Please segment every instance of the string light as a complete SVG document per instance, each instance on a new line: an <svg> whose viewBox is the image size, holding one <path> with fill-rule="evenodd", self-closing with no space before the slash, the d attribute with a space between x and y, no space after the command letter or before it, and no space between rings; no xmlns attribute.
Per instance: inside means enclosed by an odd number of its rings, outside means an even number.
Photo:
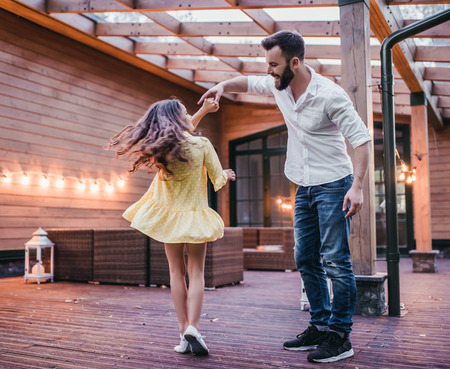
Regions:
<svg viewBox="0 0 450 369"><path fill-rule="evenodd" d="M23 173L23 175L21 179L21 183L26 185L30 183L30 179L27 173Z"/></svg>
<svg viewBox="0 0 450 369"><path fill-rule="evenodd" d="M94 181L91 186L92 191L96 191L95 192L99 190L99 186L97 182L95 181Z"/></svg>
<svg viewBox="0 0 450 369"><path fill-rule="evenodd" d="M43 178L41 180L41 185L45 187L49 186L49 182L50 184L48 177L45 175L43 175Z"/></svg>
<svg viewBox="0 0 450 369"><path fill-rule="evenodd" d="M75 177L63 177L59 175L54 175L38 172L16 172L2 171L0 174L0 183L6 183L4 184L12 183L14 176L21 184L28 185L32 182L32 178L36 178L41 187L48 187L52 185L58 188L65 188L67 180L71 179L76 182L75 186L81 191L86 190L86 183L91 183L90 188L91 190L96 192L103 189L107 192L111 193L115 191L115 183L119 187L124 187L126 183L125 177L121 176L115 181L108 181L104 178L88 179L83 179ZM101 187L100 183L105 183ZM53 181L50 179L56 177Z"/></svg>
<svg viewBox="0 0 450 369"><path fill-rule="evenodd" d="M400 166L401 172L399 176L399 181L404 181L408 184L410 184L416 180L416 169L414 168L410 170L403 160L401 158L397 149L395 151L397 157L400 162Z"/></svg>
<svg viewBox="0 0 450 369"><path fill-rule="evenodd" d="M2 175L4 184L5 183L11 183L11 176L5 173L3 174Z"/></svg>
<svg viewBox="0 0 450 369"><path fill-rule="evenodd" d="M61 178L57 180L55 184L57 188L58 187L59 188L63 188L64 186L65 181L64 178Z"/></svg>

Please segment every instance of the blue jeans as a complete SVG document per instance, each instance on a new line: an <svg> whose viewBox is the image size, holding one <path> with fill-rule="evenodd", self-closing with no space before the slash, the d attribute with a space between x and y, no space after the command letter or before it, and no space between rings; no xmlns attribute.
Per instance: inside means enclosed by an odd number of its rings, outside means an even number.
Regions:
<svg viewBox="0 0 450 369"><path fill-rule="evenodd" d="M310 306L311 324L328 327L333 330L351 333L352 319L356 304L356 284L350 256L350 251L348 241L350 233L350 219L343 218L347 211L342 210L344 196L350 188L353 182L353 176L349 175L337 181L321 185L305 187L299 186L296 193L294 219L295 255L296 265L301 275ZM331 307L329 293L326 280L327 276L332 280L333 302Z"/></svg>

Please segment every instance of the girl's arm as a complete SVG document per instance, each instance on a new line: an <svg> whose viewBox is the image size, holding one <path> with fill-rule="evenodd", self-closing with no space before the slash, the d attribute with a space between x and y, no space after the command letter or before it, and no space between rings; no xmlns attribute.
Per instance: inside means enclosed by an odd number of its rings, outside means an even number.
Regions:
<svg viewBox="0 0 450 369"><path fill-rule="evenodd" d="M194 129L196 128L202 118L207 114L211 112L216 112L219 108L219 104L215 102L213 98L207 98L209 99L205 99L202 106L192 117L191 123L192 123Z"/></svg>

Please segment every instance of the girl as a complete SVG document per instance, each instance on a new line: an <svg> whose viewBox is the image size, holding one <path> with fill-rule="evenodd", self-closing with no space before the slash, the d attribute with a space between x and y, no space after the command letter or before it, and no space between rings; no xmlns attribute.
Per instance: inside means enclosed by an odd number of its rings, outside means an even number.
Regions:
<svg viewBox="0 0 450 369"><path fill-rule="evenodd" d="M143 165L150 167L155 166L158 171L146 194L124 212L123 217L131 222L131 227L135 228L152 238L164 243L165 251L169 264L171 293L178 320L181 342L173 349L179 353L187 353L192 350L195 355L208 355L208 349L198 330L204 295L204 267L206 252L206 242L213 241L223 237L224 224L220 216L207 205L207 172L216 191L226 184L228 179L235 180L235 174L231 169L223 170L213 146L208 139L191 134L203 117L208 113L217 111L220 106L211 99L207 99L195 115L191 117L178 99L159 101L152 105L144 116L135 126L129 126L112 138L108 149L132 159L133 163L131 174ZM189 279L189 290L186 284L186 267L184 255L185 244L188 252L187 272Z"/></svg>

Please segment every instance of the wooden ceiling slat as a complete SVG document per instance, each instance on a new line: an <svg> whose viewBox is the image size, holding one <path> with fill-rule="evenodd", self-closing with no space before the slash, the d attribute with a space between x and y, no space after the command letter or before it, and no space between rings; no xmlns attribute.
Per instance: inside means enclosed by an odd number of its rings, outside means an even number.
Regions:
<svg viewBox="0 0 450 369"><path fill-rule="evenodd" d="M194 77L194 81L199 82L211 82L218 83L241 75L240 73L234 72L220 72L216 71L196 70L195 73Z"/></svg>
<svg viewBox="0 0 450 369"><path fill-rule="evenodd" d="M304 36L317 37L323 36L326 37L339 36L340 32L340 21L304 21L300 22L296 21L279 21L275 23L275 31L286 30L294 30L298 32Z"/></svg>
<svg viewBox="0 0 450 369"><path fill-rule="evenodd" d="M169 55L205 55L202 51L195 47L185 42L181 43L173 42L175 43L157 42L137 42L135 46L135 52L138 54L146 54Z"/></svg>
<svg viewBox="0 0 450 369"><path fill-rule="evenodd" d="M423 5L442 4L449 4L450 2L449 0L391 0L387 2L390 5Z"/></svg>
<svg viewBox="0 0 450 369"><path fill-rule="evenodd" d="M170 31L156 23L108 23L103 22L97 23L96 30L96 35L99 36L173 36L173 32Z"/></svg>
<svg viewBox="0 0 450 369"><path fill-rule="evenodd" d="M430 46L418 46L414 55L415 61L442 62L450 62L450 47Z"/></svg>
<svg viewBox="0 0 450 369"><path fill-rule="evenodd" d="M250 36L267 36L266 32L253 22L227 22L183 22L181 25L180 36L241 36L245 37Z"/></svg>
<svg viewBox="0 0 450 369"><path fill-rule="evenodd" d="M47 13L57 13L72 12L76 13L85 12L115 11L129 11L130 7L123 4L118 1L112 0L92 0L88 1L82 0L47 0Z"/></svg>
<svg viewBox="0 0 450 369"><path fill-rule="evenodd" d="M438 102L438 106L441 108L450 108L450 97L444 97L440 96Z"/></svg>
<svg viewBox="0 0 450 369"><path fill-rule="evenodd" d="M446 67L427 67L426 66L424 75L426 80L445 81L450 81L450 68Z"/></svg>
<svg viewBox="0 0 450 369"><path fill-rule="evenodd" d="M267 36L269 33L255 23L251 22L182 22L176 21L173 24L163 27L155 23L133 23L129 22L125 23L107 23L103 22L97 24L96 34L106 36L133 36L137 35L144 36L166 36L174 33L181 37L222 36L227 36L256 37ZM305 37L338 37L340 30L339 21L307 21L299 22L282 21L278 22L273 22L274 33L281 30L294 30L299 32ZM146 12L145 15L159 23L166 24L169 17L175 19L169 15L164 15L165 21L158 19L157 13Z"/></svg>
<svg viewBox="0 0 450 369"><path fill-rule="evenodd" d="M433 94L438 95L450 96L450 83L433 83L433 87L432 88Z"/></svg>
<svg viewBox="0 0 450 369"><path fill-rule="evenodd" d="M450 22L446 22L446 23L441 24L430 29L426 31L413 36L411 37L418 38L450 38ZM404 22L403 26L406 26L414 23L418 21L419 20L404 20Z"/></svg>
<svg viewBox="0 0 450 369"><path fill-rule="evenodd" d="M225 71L230 72L235 70L233 68L219 60L201 59L176 58L169 58L167 61L167 68L172 69L185 69L198 70L221 71Z"/></svg>

